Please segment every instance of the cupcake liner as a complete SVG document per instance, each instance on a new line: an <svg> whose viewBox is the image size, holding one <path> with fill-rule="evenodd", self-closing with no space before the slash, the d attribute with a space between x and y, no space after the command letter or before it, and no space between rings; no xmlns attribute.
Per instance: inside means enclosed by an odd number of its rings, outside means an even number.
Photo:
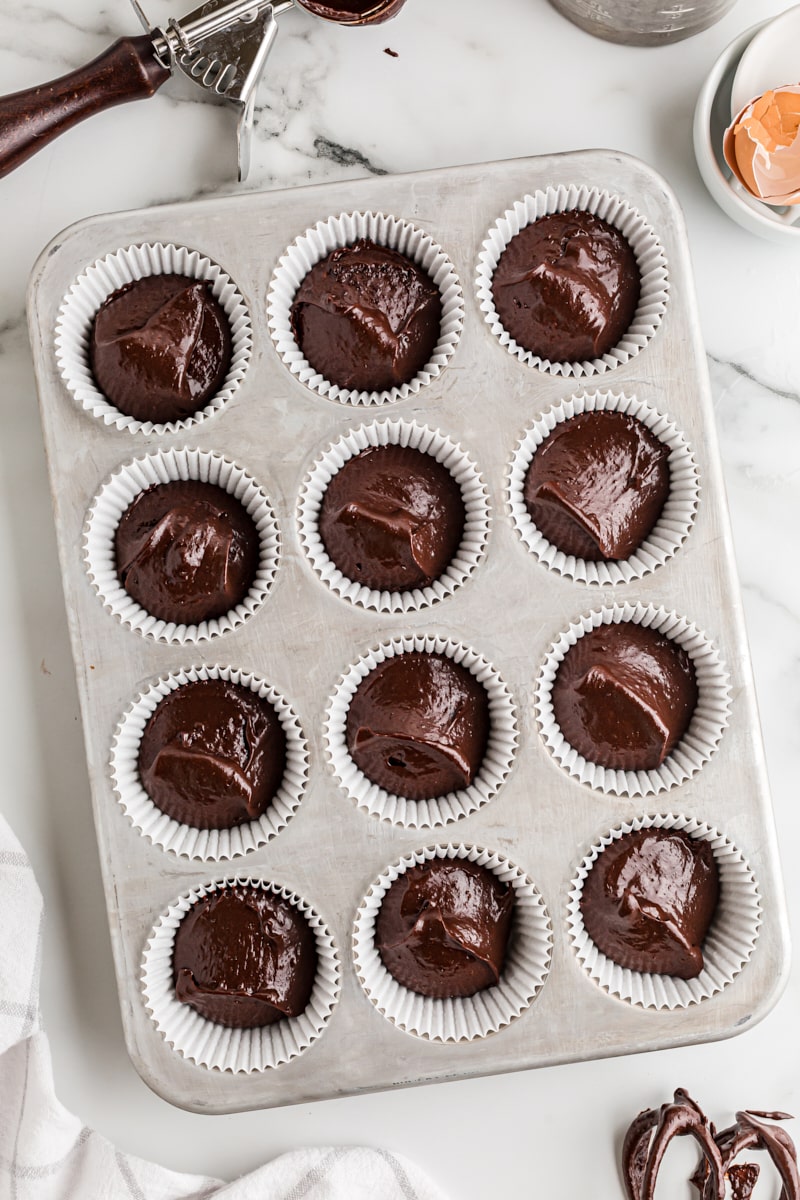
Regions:
<svg viewBox="0 0 800 1200"><path fill-rule="evenodd" d="M153 844L179 855L209 861L234 858L266 844L284 828L300 804L308 779L308 750L296 715L284 698L261 678L248 672L225 666L202 667L183 670L164 676L137 697L119 722L113 739L110 766L115 795L131 824ZM145 726L161 701L169 694L185 684L209 679L224 680L248 689L272 705L280 721L286 740L286 765L279 788L263 814L256 820L225 829L201 829L179 822L162 811L143 788L138 767L139 749Z"/></svg>
<svg viewBox="0 0 800 1200"><path fill-rule="evenodd" d="M378 213L341 213L320 222L295 240L280 259L270 285L267 311L269 328L279 354L288 368L301 382L320 395L344 404L373 405L405 399L439 376L455 351L464 324L464 300L459 280L447 255L430 237L407 221ZM397 387L381 391L359 391L339 387L327 380L310 365L297 344L290 322L290 308L299 285L313 266L333 250L353 243L361 238L366 238L404 254L427 272L441 293L442 313L440 337L429 362L412 380Z"/></svg>
<svg viewBox="0 0 800 1200"><path fill-rule="evenodd" d="M117 251L96 262L79 276L71 286L59 310L55 332L56 359L64 384L87 412L104 423L133 434L160 435L178 432L196 425L219 410L234 394L245 375L251 358L253 333L248 309L235 284L218 265L198 252L170 244L155 243L131 246ZM119 411L97 387L89 362L89 342L95 315L110 294L136 280L158 274L178 274L212 283L212 294L224 310L230 323L232 342L231 364L221 389L195 414L177 421L162 423L138 420Z"/></svg>
<svg viewBox="0 0 800 1200"><path fill-rule="evenodd" d="M547 567L578 582L603 585L616 585L640 579L670 559L689 535L697 509L700 487L696 461L683 435L670 420L635 397L603 391L575 395L547 411L525 431L518 443L508 469L507 494L514 526L526 547ZM557 425L581 413L602 410L619 412L636 418L669 448L670 491L660 517L644 541L627 560L591 562L562 552L539 531L529 514L524 499L525 479L535 452Z"/></svg>
<svg viewBox="0 0 800 1200"><path fill-rule="evenodd" d="M555 375L582 377L603 372L627 362L639 352L655 334L666 307L669 286L665 253L654 231L638 211L623 198L597 188L560 185L540 190L517 201L489 231L479 256L476 281L478 301L487 323L502 345L522 362ZM492 278L502 253L510 242L523 228L545 215L578 209L587 211L617 228L626 238L634 252L640 272L641 288L639 303L630 327L619 343L602 357L581 362L552 362L519 345L503 327L492 296Z"/></svg>
<svg viewBox="0 0 800 1200"><path fill-rule="evenodd" d="M536 713L542 737L558 763L574 778L608 794L636 796L658 793L681 784L696 774L716 750L729 718L731 699L728 675L714 646L707 637L685 618L652 605L628 603L593 611L581 617L559 636L546 657L536 688ZM649 627L672 639L689 654L696 674L698 702L686 733L660 767L651 770L625 771L606 768L588 761L567 742L555 720L552 703L552 685L559 667L569 649L580 637L603 624L617 623L629 621Z"/></svg>
<svg viewBox="0 0 800 1200"><path fill-rule="evenodd" d="M460 446L440 432L412 422L387 420L358 428L342 437L321 454L304 481L299 500L299 526L302 543L316 573L337 595L365 608L386 612L412 612L435 603L452 594L472 573L484 555L489 525L489 509L486 488L476 466ZM380 591L346 577L330 559L320 536L318 522L323 495L332 477L354 456L368 447L394 445L420 450L446 466L460 487L465 509L465 526L461 543L450 564L440 577L428 586L401 592Z"/></svg>
<svg viewBox="0 0 800 1200"><path fill-rule="evenodd" d="M250 1073L280 1066L301 1054L322 1034L340 995L340 969L337 949L327 926L312 906L293 891L274 883L245 876L234 876L211 882L182 895L160 916L153 929L143 954L141 980L145 1006L150 1017L169 1045L183 1057L198 1065L221 1070ZM299 1016L282 1020L272 1025L250 1029L229 1028L200 1016L192 1007L177 1000L173 980L173 953L176 930L183 917L198 900L221 889L238 884L260 887L290 902L303 914L314 932L318 960L315 981L307 1007Z"/></svg>
<svg viewBox="0 0 800 1200"><path fill-rule="evenodd" d="M520 1016L536 999L548 975L552 952L552 927L543 899L531 879L508 859L492 851L468 844L431 846L408 855L386 869L372 885L359 908L354 927L354 957L356 972L367 995L380 1013L404 1031L435 1042L468 1042L496 1033ZM467 998L433 998L420 995L400 984L384 967L374 941L376 917L383 899L391 884L410 867L437 858L463 858L491 870L502 882L510 884L514 892L514 913L508 949L499 984Z"/></svg>
<svg viewBox="0 0 800 1200"><path fill-rule="evenodd" d="M348 668L339 682L329 706L325 725L328 755L337 779L361 810L397 825L408 828L429 828L460 819L477 810L494 797L510 772L518 741L516 714L509 691L500 676L487 660L465 645L438 635L407 634L374 647ZM490 729L483 764L468 788L434 799L414 800L393 794L368 779L350 757L346 741L346 723L349 706L358 685L375 667L388 658L407 652L433 653L446 656L467 669L482 683L488 693Z"/></svg>
<svg viewBox="0 0 800 1200"><path fill-rule="evenodd" d="M625 822L597 841L583 858L570 890L568 902L568 923L570 938L580 963L588 975L608 994L645 1008L670 1009L686 1007L718 993L739 974L752 955L761 921L761 903L757 883L749 865L735 845L716 829L689 816L668 814ZM705 840L710 844L719 873L720 889L718 906L703 944L704 969L696 978L687 981L676 977L635 971L619 966L606 956L589 937L584 926L580 906L584 882L602 850L623 835L645 828L656 828L682 831L692 838Z"/></svg>
<svg viewBox="0 0 800 1200"><path fill-rule="evenodd" d="M152 454L119 467L103 485L91 505L84 527L84 556L90 580L104 607L125 626L155 640L180 644L213 638L237 627L262 605L273 582L278 563L280 536L276 520L265 493L243 469L218 454L194 449L182 448ZM256 576L246 597L240 604L223 616L191 625L168 622L147 612L121 587L116 568L114 537L121 517L138 494L154 485L178 480L195 480L216 485L237 498L252 518L259 535L260 559Z"/></svg>

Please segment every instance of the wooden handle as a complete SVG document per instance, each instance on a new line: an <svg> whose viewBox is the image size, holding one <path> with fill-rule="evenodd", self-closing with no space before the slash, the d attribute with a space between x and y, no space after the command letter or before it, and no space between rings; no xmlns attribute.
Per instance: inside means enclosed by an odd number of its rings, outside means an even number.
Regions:
<svg viewBox="0 0 800 1200"><path fill-rule="evenodd" d="M150 97L169 77L170 71L157 62L149 36L120 39L96 59L75 71L51 82L0 99L0 177L10 172L59 135L93 114L126 101Z"/></svg>

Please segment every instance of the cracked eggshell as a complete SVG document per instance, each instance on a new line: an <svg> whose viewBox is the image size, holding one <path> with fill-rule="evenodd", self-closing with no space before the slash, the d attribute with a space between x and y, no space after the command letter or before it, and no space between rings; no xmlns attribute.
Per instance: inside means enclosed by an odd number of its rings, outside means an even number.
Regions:
<svg viewBox="0 0 800 1200"><path fill-rule="evenodd" d="M800 203L800 85L786 85L764 93L745 105L725 132L723 140L723 151L726 162L745 189L760 200L773 205L792 205Z"/></svg>

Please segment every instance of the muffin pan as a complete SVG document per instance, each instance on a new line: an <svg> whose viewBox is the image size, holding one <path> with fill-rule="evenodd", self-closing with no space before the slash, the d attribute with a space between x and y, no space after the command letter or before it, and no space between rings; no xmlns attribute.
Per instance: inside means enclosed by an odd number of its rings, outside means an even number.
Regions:
<svg viewBox="0 0 800 1200"><path fill-rule="evenodd" d="M589 151L186 204L90 219L66 231L43 253L31 278L29 316L96 823L126 1040L133 1063L150 1086L174 1104L204 1112L232 1111L712 1040L732 1035L764 1016L780 994L788 965L787 925L756 707L682 216L665 182L642 163L614 152ZM165 838L154 823L145 836L116 796L111 745L129 740L150 690L209 668L256 679L296 715L298 758L290 815L267 839ZM82 397L60 364L79 362L83 329L69 300L55 339L60 310L82 276L97 279L95 266L145 243L167 262L190 253L227 281L247 311L236 315L252 344L225 402L179 430L136 427ZM210 1030L192 1031L188 1049L164 1027L142 982L144 948L193 893L228 878L254 879L297 899L328 934L322 1017L291 1053L222 1053ZM557 759L545 743L537 700L547 657L559 641L605 612L663 619L699 638L708 657L715 720L711 750L655 786L606 788ZM454 304L441 364L397 398L335 396L279 352L274 277L309 239L319 258L328 237L371 224L441 250ZM114 613L113 578L98 591L83 556L99 541L95 501L114 479L135 479L138 459L192 474L203 466L249 489L262 514L268 575L248 611L215 626L169 629ZM581 371L551 372L508 352L480 300L494 231L554 203L601 204L624 215L655 273L645 329L633 331L625 353ZM576 940L573 891L594 847L624 826L655 821L704 831L737 866L722 882L734 947L724 930L718 947L728 973L673 1008L644 983L631 991L593 972ZM335 464L335 447L361 444L369 426L369 441L430 435L432 446L462 455L477 508L473 555L458 570L458 584L397 606L348 593L328 578L310 537L321 461ZM534 552L518 525L511 489L521 443L551 414L594 403L633 406L672 439L674 504L666 534L629 569L585 572ZM347 679L377 652L426 644L449 647L485 677L496 701L489 785L468 804L396 805L388 795L354 797L335 732ZM369 940L376 888L399 864L439 853L478 855L509 876L526 900L511 960L525 968L519 1003L468 1022L448 1008L422 1019L415 1003L383 993ZM160 981L170 973L158 939Z"/></svg>

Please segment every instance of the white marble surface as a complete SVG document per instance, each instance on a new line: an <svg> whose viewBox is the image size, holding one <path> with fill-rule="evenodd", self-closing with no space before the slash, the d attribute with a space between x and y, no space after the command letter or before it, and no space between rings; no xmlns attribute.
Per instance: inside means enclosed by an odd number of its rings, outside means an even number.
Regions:
<svg viewBox="0 0 800 1200"><path fill-rule="evenodd" d="M526 1195L617 1197L621 1190L616 1160L622 1131L637 1109L667 1098L677 1084L687 1087L722 1125L739 1106L800 1111L800 967L774 1011L757 1028L731 1042L258 1113L209 1118L174 1110L147 1090L126 1058L117 1004L24 312L26 278L40 249L60 228L88 214L235 191L233 119L225 109L169 98L168 87L152 100L110 111L79 127L0 184L0 560L4 565L0 626L6 685L0 696L0 740L5 779L1 805L34 861L49 907L43 970L43 1003L59 1094L86 1121L129 1151L182 1170L233 1177L289 1147L363 1141L406 1152L461 1200ZM259 96L253 171L246 187L258 189L586 147L614 147L642 157L668 177L685 209L710 367L778 828L783 846L790 915L800 912L800 882L792 863L800 842L796 771L800 717L800 579L796 530L800 501L800 360L797 331L800 250L762 243L724 218L702 188L691 150L691 114L702 79L721 49L743 28L783 9L782 0L742 0L721 23L688 41L654 51L606 45L571 27L542 0L410 0L398 20L374 30L339 30L297 11L286 14ZM0 83L4 92L30 86L87 61L119 35L138 33L134 14L121 2L97 8L87 0L66 0L60 7L0 0ZM151 17L162 21L172 8L167 0L151 0Z"/></svg>

